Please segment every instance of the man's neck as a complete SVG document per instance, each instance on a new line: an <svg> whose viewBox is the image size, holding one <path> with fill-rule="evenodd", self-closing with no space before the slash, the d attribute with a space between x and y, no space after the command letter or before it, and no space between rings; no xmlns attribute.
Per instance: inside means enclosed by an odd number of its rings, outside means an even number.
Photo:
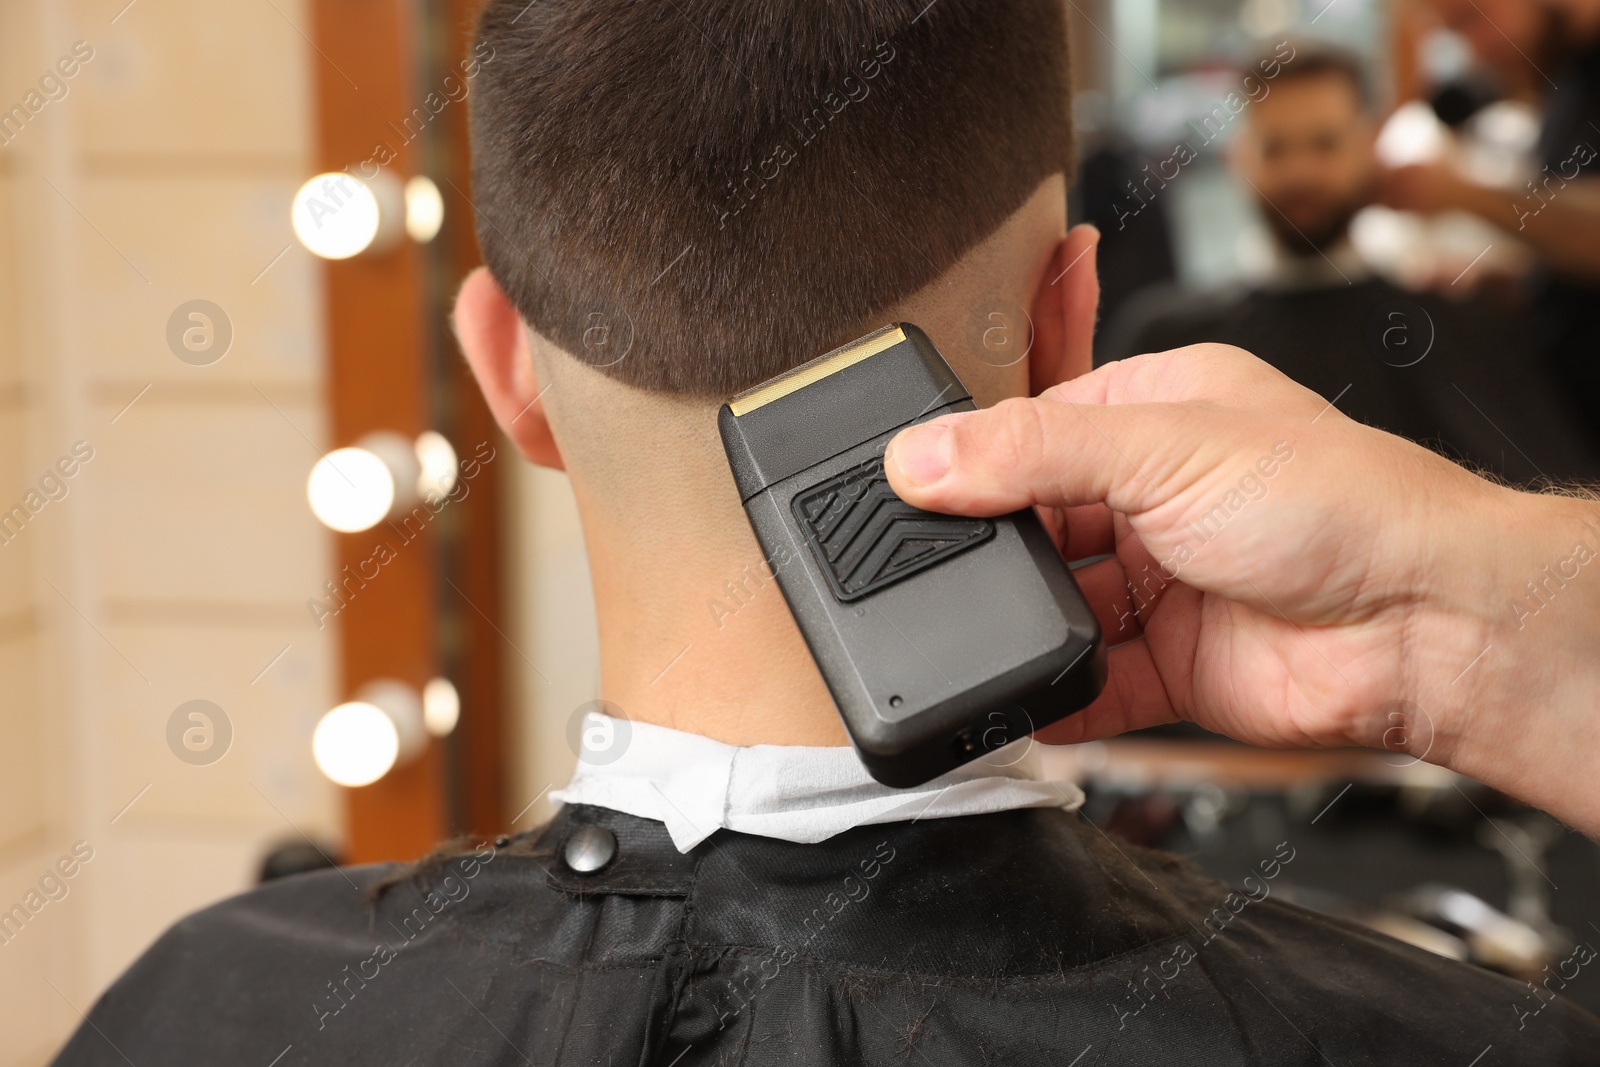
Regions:
<svg viewBox="0 0 1600 1067"><path fill-rule="evenodd" d="M594 588L601 652L601 696L619 707L628 718L697 733L731 744L842 745L849 743L836 710L743 513L716 434L714 409L687 414L672 402L634 395L639 423L650 425L653 447L625 470L601 470L575 478ZM603 498L588 490L588 485L606 486Z"/></svg>
<svg viewBox="0 0 1600 1067"><path fill-rule="evenodd" d="M601 692L630 718L697 733L731 744L842 745L848 742L830 696L753 538L749 553L721 561L721 566L650 573L648 565L620 566L614 556L594 561L602 667Z"/></svg>

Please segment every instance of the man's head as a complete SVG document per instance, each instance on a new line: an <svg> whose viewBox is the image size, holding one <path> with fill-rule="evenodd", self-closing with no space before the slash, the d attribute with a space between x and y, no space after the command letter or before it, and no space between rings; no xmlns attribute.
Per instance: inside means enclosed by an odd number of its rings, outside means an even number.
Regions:
<svg viewBox="0 0 1600 1067"><path fill-rule="evenodd" d="M489 275L470 279L457 310L457 332L501 424L532 459L558 464L614 498L643 483L650 459L632 445L644 427L715 449L714 407L728 396L898 317L926 328L981 403L1027 392L1029 385L1086 371L1086 356L1060 363L1061 309L1093 290L1093 257L1047 270L1064 252L1066 172L1071 161L1069 46L1061 0L759 0L730 6L694 0L659 5L620 0L491 0L480 21L481 46L494 48L472 95L475 208Z"/></svg>
<svg viewBox="0 0 1600 1067"><path fill-rule="evenodd" d="M568 469L581 514L601 631L603 693L633 713L739 743L841 743L838 720L782 600L756 577L762 564L716 432L716 407L731 395L895 319L923 327L981 404L1019 395L1087 371L1097 291L1092 227L1066 232L1065 190L1071 147L1068 47L1063 0L670 0L489 0L478 31L495 58L484 65L472 95L474 202L487 269L470 275L456 304L456 332L497 420L530 460Z"/></svg>
<svg viewBox="0 0 1600 1067"><path fill-rule="evenodd" d="M1267 95L1249 106L1244 134L1234 145L1233 164L1256 190L1265 219L1287 252L1302 255L1316 253L1343 238L1353 215L1371 201L1375 176L1374 125L1369 113L1365 76L1359 60L1343 52L1324 47L1301 44L1293 59L1283 64Z"/></svg>
<svg viewBox="0 0 1600 1067"><path fill-rule="evenodd" d="M484 67L472 95L474 194L485 261L529 326L562 350L631 385L684 395L727 396L846 341L889 307L930 283L1017 209L1046 177L1068 170L1071 147L1066 29L1061 0L939 0L753 0L748 3L490 0L478 30L498 58Z"/></svg>

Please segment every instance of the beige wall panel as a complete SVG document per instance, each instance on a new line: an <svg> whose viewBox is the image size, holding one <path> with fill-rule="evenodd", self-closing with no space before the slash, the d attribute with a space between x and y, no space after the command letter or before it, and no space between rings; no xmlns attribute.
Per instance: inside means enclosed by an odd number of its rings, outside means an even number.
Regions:
<svg viewBox="0 0 1600 1067"><path fill-rule="evenodd" d="M111 623L104 628L109 642L100 661L108 698L101 715L101 732L116 757L110 765L112 808L131 803L116 825L127 830L185 826L206 834L227 827L295 837L295 827L317 836L337 833L334 788L314 767L309 740L318 718L333 704L331 629L320 635L310 626L254 626ZM232 739L219 759L215 747L195 753L169 745L167 730L176 708L198 698L220 707ZM181 716L185 729L201 725ZM198 762L185 762L179 750ZM220 728L210 742L219 744Z"/></svg>
<svg viewBox="0 0 1600 1067"><path fill-rule="evenodd" d="M65 105L71 105L85 152L260 157L305 152L309 140L306 127L312 88L307 56L316 56L299 32L307 28L303 0L221 3L209 0L109 0L79 0L71 5L74 32L96 50L77 77Z"/></svg>
<svg viewBox="0 0 1600 1067"><path fill-rule="evenodd" d="M198 389L230 384L247 390L253 381L271 395L273 383L312 383L322 371L320 276L317 263L293 238L288 213L293 194L304 176L298 167L287 168L282 176L187 175L181 167L156 175L121 173L110 167L79 184L75 204L90 221L74 229L83 271L81 336L87 373L130 384L129 396L148 381L171 382ZM199 298L221 307L232 327L232 344L219 361L198 367L180 360L168 345L168 322L180 305Z"/></svg>
<svg viewBox="0 0 1600 1067"><path fill-rule="evenodd" d="M144 951L160 934L183 916L232 896L254 882L260 854L279 838L276 833L184 829L175 832L122 830L125 819L96 845L96 857L83 876L93 877L96 907L88 919L90 952L86 980L95 997Z"/></svg>
<svg viewBox="0 0 1600 1067"><path fill-rule="evenodd" d="M85 922L90 911L85 890L95 875L95 859L65 882L66 896L45 904L9 943L0 944L0 1048L0 1067L37 1067L48 1062L79 1020L72 1006L87 1011L91 1001L74 988L74 982L63 966L64 949L74 927ZM32 841L25 848L0 851L0 909L7 910L24 900L26 892L39 889L39 881L71 847L70 839Z"/></svg>
<svg viewBox="0 0 1600 1067"><path fill-rule="evenodd" d="M11 161L4 148L0 148L0 413L10 410L19 402L22 367L17 326L17 275L22 266L17 259L16 234L12 219L13 205L13 183L9 176ZM0 16L0 33L4 32L5 19Z"/></svg>
<svg viewBox="0 0 1600 1067"><path fill-rule="evenodd" d="M512 811L518 811L543 792L541 800L518 821L521 829L550 818L556 807L548 801L549 791L567 783L577 760L567 740L567 721L578 706L599 694L599 648L589 571L573 492L567 476L516 460L511 490L513 531L507 543L519 546L510 563L514 567L511 613L515 630L512 640L543 673L543 678L518 656L510 661L516 674L511 726L518 757L512 761Z"/></svg>
<svg viewBox="0 0 1600 1067"><path fill-rule="evenodd" d="M37 88L37 82L55 58L42 43L42 23L46 20L38 0L0 0L0 98L7 110L13 105L24 102L27 91ZM47 105L11 141L0 147L0 169L15 169L17 157L28 149L35 139L28 136L30 127L50 113L51 105ZM71 38L66 37L61 43L70 50Z"/></svg>
<svg viewBox="0 0 1600 1067"><path fill-rule="evenodd" d="M322 62L302 35L309 1L0 0L0 107L14 102L82 38L96 53L0 155L0 508L6 508L81 438L96 454L11 546L0 545L0 909L19 899L78 837L97 851L63 900L49 904L12 944L0 944L0 1067L45 1063L80 1020L53 984L81 1010L172 921L251 884L262 853L275 842L336 832L340 806L309 757L310 730L334 695L333 630L318 631L304 604L330 575L332 540L307 511L303 485L324 438L320 268L291 240L288 200L312 164L312 63ZM222 305L232 325L232 346L220 362L194 367L168 349L167 322L179 304L199 297ZM177 705L201 696L223 707L234 732L228 753L210 766L183 762L167 745L166 724ZM45 583L70 595L87 620Z"/></svg>
<svg viewBox="0 0 1600 1067"><path fill-rule="evenodd" d="M92 462L79 477L93 483L100 522L94 533L108 601L171 601L273 609L272 618L311 619L304 601L321 593L324 582L334 577L328 533L311 515L304 493L305 482L320 453L308 440L321 438L320 413L305 405L238 402L207 405L163 403L157 385L113 426L108 423L117 408L102 404L99 409L106 421Z"/></svg>
<svg viewBox="0 0 1600 1067"><path fill-rule="evenodd" d="M30 516L18 533L14 521L0 529L0 640L6 628L5 620L24 610L33 603L33 580L30 571L35 555L30 549L30 540L48 526L49 510L48 504L37 516ZM13 506L23 502L28 488L35 485L40 472L29 472L25 408L0 406L0 521L4 519Z"/></svg>
<svg viewBox="0 0 1600 1067"><path fill-rule="evenodd" d="M0 702L0 770L0 850L31 833L39 831L45 816L41 777L41 747L37 726L40 713L37 680L34 668L38 655L38 647L30 627L8 634L6 623L0 619L0 683L6 691Z"/></svg>

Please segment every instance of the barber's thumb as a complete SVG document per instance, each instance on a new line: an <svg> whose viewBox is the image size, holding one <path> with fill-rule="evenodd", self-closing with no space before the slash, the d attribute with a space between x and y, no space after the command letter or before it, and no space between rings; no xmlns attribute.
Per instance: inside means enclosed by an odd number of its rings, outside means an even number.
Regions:
<svg viewBox="0 0 1600 1067"><path fill-rule="evenodd" d="M897 468L907 486L919 489L934 485L944 478L950 469L953 457L952 426L947 422L936 420L907 429L891 441L885 461Z"/></svg>
<svg viewBox="0 0 1600 1067"><path fill-rule="evenodd" d="M1116 470L1129 465L1125 453L1110 443L1108 435L1125 437L1125 447L1137 454L1137 420L1117 416L1115 409L1101 408L1096 417L1105 428L1097 432L1074 405L1045 398L1012 398L980 411L954 413L905 429L891 441L885 456L885 469L892 488L905 501L926 510L975 516L1001 515L1035 504L1066 506L1105 501Z"/></svg>
<svg viewBox="0 0 1600 1067"><path fill-rule="evenodd" d="M970 499L969 483L977 472L961 461L980 458L971 454L972 442L961 430L963 423L984 413L978 412L957 412L907 428L891 440L885 454L885 469L894 491L909 503L932 510L978 513L987 510L980 501ZM960 446L962 438L968 438L965 453Z"/></svg>

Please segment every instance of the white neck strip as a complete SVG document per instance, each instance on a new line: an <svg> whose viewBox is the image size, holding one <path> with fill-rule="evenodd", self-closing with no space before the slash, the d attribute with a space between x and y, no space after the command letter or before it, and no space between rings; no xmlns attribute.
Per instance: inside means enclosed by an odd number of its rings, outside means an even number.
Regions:
<svg viewBox="0 0 1600 1067"><path fill-rule="evenodd" d="M1027 738L913 789L894 789L873 781L849 747L731 746L699 735L590 713L583 722L584 747L573 779L565 789L551 793L557 803L595 805L664 823L677 849L686 853L721 828L798 843L816 843L856 826L989 813L1020 808L1053 807L1076 811L1085 798L1076 783L1040 780Z"/></svg>

